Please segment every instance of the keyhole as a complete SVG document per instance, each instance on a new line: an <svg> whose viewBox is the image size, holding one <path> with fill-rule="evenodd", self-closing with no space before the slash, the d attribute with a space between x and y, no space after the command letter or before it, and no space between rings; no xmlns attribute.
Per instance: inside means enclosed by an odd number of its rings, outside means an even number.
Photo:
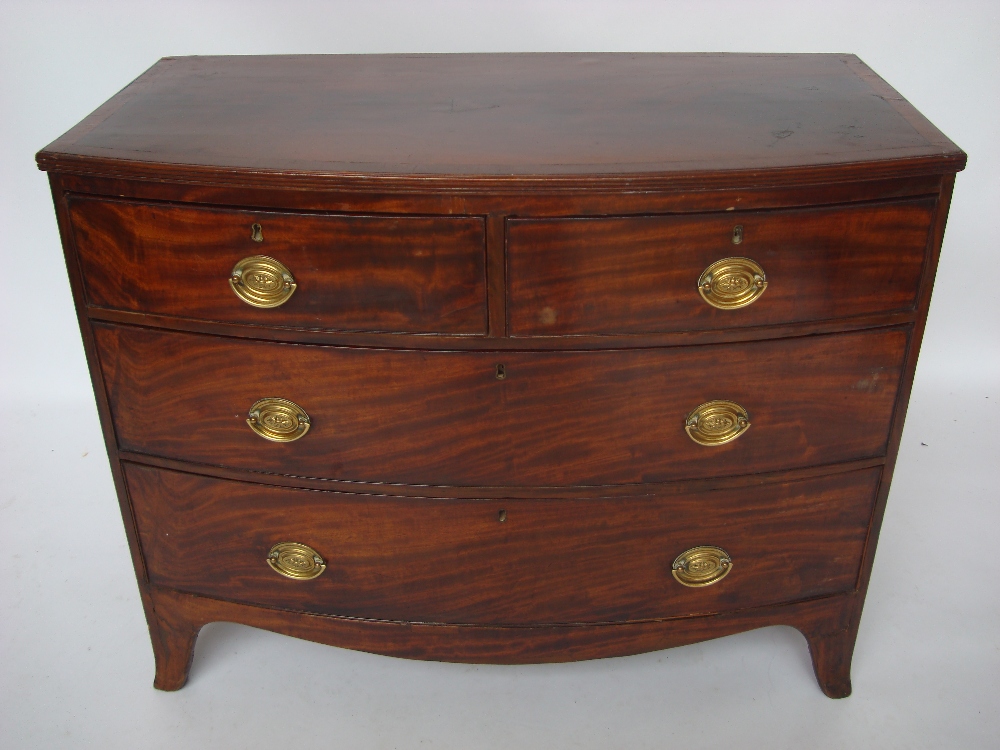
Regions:
<svg viewBox="0 0 1000 750"><path fill-rule="evenodd" d="M262 226L258 223L253 223L251 229L251 239L256 242L263 242Z"/></svg>
<svg viewBox="0 0 1000 750"><path fill-rule="evenodd" d="M743 240L743 225L737 225L733 228L732 237L732 243L735 245L741 244Z"/></svg>
<svg viewBox="0 0 1000 750"><path fill-rule="evenodd" d="M507 513L505 509L500 509L498 515L498 521L502 523L506 521Z"/></svg>
<svg viewBox="0 0 1000 750"><path fill-rule="evenodd" d="M496 365L496 379L501 380L505 379L506 375L505 369L505 365L501 363Z"/></svg>

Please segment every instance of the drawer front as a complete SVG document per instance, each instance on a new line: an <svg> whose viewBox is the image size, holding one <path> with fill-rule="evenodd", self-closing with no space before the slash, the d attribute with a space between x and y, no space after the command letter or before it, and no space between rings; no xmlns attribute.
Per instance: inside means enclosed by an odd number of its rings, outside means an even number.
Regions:
<svg viewBox="0 0 1000 750"><path fill-rule="evenodd" d="M403 498L298 490L209 478L126 463L126 475L145 561L153 584L239 601L342 616L424 622L523 624L627 621L739 609L847 591L855 586L880 472L878 468L795 482L637 498L532 500L474 500ZM703 588L681 585L672 574L673 561L686 550L704 544L719 547L732 558L732 567L724 578ZM312 580L290 580L273 571L265 559L274 545L287 541L308 545L323 559L326 569Z"/></svg>
<svg viewBox="0 0 1000 750"><path fill-rule="evenodd" d="M934 205L932 198L884 204L837 208L683 216L509 220L507 226L509 302L509 331L514 336L645 333L728 328L802 322L912 309L924 260ZM708 267L729 257L747 258L759 265L766 283L762 293L744 307L723 310L708 303L699 292L699 281ZM734 228L741 226L740 243L734 245Z"/></svg>
<svg viewBox="0 0 1000 750"><path fill-rule="evenodd" d="M348 331L475 334L486 333L485 224L476 217L400 217L342 216L187 207L77 198L70 203L71 220L84 278L89 306L233 323ZM286 268L295 284L294 292L279 306L263 308L250 305L235 293L229 279L240 261L262 255L277 260Z"/></svg>
<svg viewBox="0 0 1000 750"><path fill-rule="evenodd" d="M369 350L229 339L101 324L94 327L118 440L123 449L204 463L287 474L365 482L481 486L581 485L648 482L771 471L878 456L885 451L907 335L903 328L709 347L581 352L454 352ZM746 408L751 426L734 441L713 447L694 443L685 430L686 417L701 404L726 399ZM290 399L309 415L309 431L293 442L272 442L257 435L247 422L250 409L260 398ZM497 365L503 364L504 379L497 379Z"/></svg>

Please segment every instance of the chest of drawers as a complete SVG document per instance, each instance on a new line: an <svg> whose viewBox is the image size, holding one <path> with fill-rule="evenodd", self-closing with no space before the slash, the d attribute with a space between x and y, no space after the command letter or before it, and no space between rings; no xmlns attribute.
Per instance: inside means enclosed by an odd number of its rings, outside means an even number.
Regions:
<svg viewBox="0 0 1000 750"><path fill-rule="evenodd" d="M167 57L36 157L49 176L78 315L156 662L156 688L184 685L198 631L207 621L234 621L329 644L404 657L490 663L565 661L644 652L774 624L794 625L806 636L820 686L833 698L850 694L850 661L898 446L954 180L966 156L857 58L843 55L570 55Z"/></svg>

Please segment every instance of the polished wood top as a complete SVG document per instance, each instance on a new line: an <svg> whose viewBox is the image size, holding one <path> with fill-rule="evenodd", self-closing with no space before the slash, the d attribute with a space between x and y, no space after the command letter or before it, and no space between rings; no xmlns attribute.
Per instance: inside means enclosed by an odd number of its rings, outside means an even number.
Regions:
<svg viewBox="0 0 1000 750"><path fill-rule="evenodd" d="M899 176L955 171L964 167L965 154L853 54L573 54L230 56L164 58L80 124L37 155L41 169L131 177L153 176L215 182L222 180L375 183L445 188L498 187L682 186L695 176L704 187L707 174L729 184L778 184L828 178Z"/></svg>

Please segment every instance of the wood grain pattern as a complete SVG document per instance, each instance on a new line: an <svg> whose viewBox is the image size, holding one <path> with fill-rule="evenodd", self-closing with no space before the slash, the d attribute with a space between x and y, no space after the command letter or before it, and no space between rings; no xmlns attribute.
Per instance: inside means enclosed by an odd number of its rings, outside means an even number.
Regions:
<svg viewBox="0 0 1000 750"><path fill-rule="evenodd" d="M230 468L156 456L118 449L117 454L123 461L188 473L192 472L218 478L271 486L344 492L358 494L416 498L495 499L536 498L542 496L547 499L580 499L626 497L666 497L723 490L739 491L747 487L804 480L839 472L854 471L884 466L885 457L877 457L829 465L819 465L782 471L680 480L661 483L582 486L479 486L475 487L412 485L380 483L361 483Z"/></svg>
<svg viewBox="0 0 1000 750"><path fill-rule="evenodd" d="M829 698L847 698L852 692L852 686L850 672L856 634L855 628L847 627L832 633L817 635L805 632L815 673L821 688ZM855 603L859 597L855 597Z"/></svg>
<svg viewBox="0 0 1000 750"><path fill-rule="evenodd" d="M639 653L773 624L792 625L806 635L820 687L832 698L849 694L851 659L926 319L954 178L967 156L853 55L578 55L166 58L35 158L50 179L75 303L156 663L156 688L177 690L186 680L198 629L208 621L231 620L325 643L403 657L501 663L561 661ZM200 278L233 267L205 265L247 243L243 223L262 215L292 266L322 270L323 292L308 297L304 283L281 319L232 316L201 295L179 298L167 261L178 258ZM692 317L671 281L708 264L690 258L715 250L714 221L745 224L744 255L766 236L770 287L760 302L733 317L704 308ZM669 553L643 541L680 539L686 531L731 537L738 565L722 587L693 593L702 605L651 590ZM312 535L350 555L351 567L313 582L331 588L321 598L279 587L259 556L240 558L268 529ZM730 446L707 450L688 441L679 420L694 405L721 396L750 408L752 429ZM314 415L314 431L292 445L264 444L243 423L249 404L264 394L296 398ZM470 622L440 625L367 618L398 614ZM540 329L538 312L556 300L556 328ZM283 606L370 613L359 617L298 612ZM333 253L326 240L347 236L355 250ZM665 267L658 252L672 236L676 248ZM231 549L237 569L209 553Z"/></svg>
<svg viewBox="0 0 1000 750"><path fill-rule="evenodd" d="M558 187L640 189L696 176L702 188L717 178L729 182L792 180L800 167L821 168L812 181L829 181L830 173L870 179L888 174L940 172L964 166L964 154L911 107L888 101L860 74L865 66L853 55L627 54L511 54L503 55L440 55L197 57L163 59L86 123L52 144L37 156L41 167L135 176L146 174L204 181L219 179L365 189L374 186L427 191L474 186L523 190Z"/></svg>
<svg viewBox="0 0 1000 750"><path fill-rule="evenodd" d="M372 619L461 624L523 625L622 622L743 609L853 590L881 468L736 490L634 498L467 500L358 495L289 489L229 481L126 463L125 472L151 581L158 585L233 600L325 614ZM733 557L733 571L718 584L701 588L684 587L671 578L671 563L683 551L702 544L720 546ZM290 581L273 572L264 560L273 544L287 541L309 544L325 559L328 567L320 577L309 581Z"/></svg>
<svg viewBox="0 0 1000 750"><path fill-rule="evenodd" d="M288 189L273 185L241 181L222 184L199 182L171 182L59 173L60 186L68 193L120 199L237 206L267 210L318 211L363 214L420 215L480 215L550 217L585 216L607 216L751 210L815 206L938 195L942 181L941 173L883 179L863 178L859 181L840 179L833 182L814 181L792 185L770 185L738 186L722 184L686 191L668 187L641 191L598 188L585 191L537 190L516 193L509 190L424 191L374 190Z"/></svg>
<svg viewBox="0 0 1000 750"><path fill-rule="evenodd" d="M528 663L554 663L629 655L693 643L771 625L787 625L799 629L811 644L821 633L843 630L855 598L851 593L795 603L728 613L613 625L584 625L525 627L462 626L406 623L339 618L247 605L184 593L157 586L150 586L156 618L170 642L158 655L155 687L165 690L179 690L186 682L196 634L205 623L216 621L236 622L326 644L405 658L471 663L521 664ZM818 673L820 687L831 697L845 697L830 690L827 673Z"/></svg>
<svg viewBox="0 0 1000 750"><path fill-rule="evenodd" d="M701 346L830 334L913 324L916 317L915 310L870 314L830 320L738 328L693 330L643 334L511 337L491 334L488 340L481 336L466 335L342 332L227 323L89 307L87 314L92 321L206 334L222 337L357 348L392 349L413 349L431 351L529 351L533 350L564 351L670 348L682 346ZM502 320L494 330L502 331L504 327Z"/></svg>
<svg viewBox="0 0 1000 750"><path fill-rule="evenodd" d="M839 681L850 689L849 672L863 608L871 577L878 540L883 521L897 459L923 335L930 309L931 298L953 192L955 177L953 173L944 178L935 217L927 267L921 279L918 292L918 316L909 342L889 439L886 462L866 545L858 591L846 631L840 638L828 644L828 653L814 651L814 663L817 663L817 653L829 663L837 665L843 674ZM906 497L896 500L905 502Z"/></svg>
<svg viewBox="0 0 1000 750"><path fill-rule="evenodd" d="M423 333L486 334L485 221L470 217L386 217L301 214L95 200L81 197L70 201L70 212L90 305L128 311L260 325L318 329ZM298 284L295 294L279 308L257 309L243 302L230 290L228 279L236 262L253 255L270 255L288 267ZM251 224L261 224L264 241L251 240Z"/></svg>
<svg viewBox="0 0 1000 750"><path fill-rule="evenodd" d="M511 336L650 333L696 329L728 329L829 319L912 309L928 240L934 200L926 199L909 202L781 212L735 213L648 217L571 219L513 219L508 222L509 316ZM769 283L763 295L746 308L720 311L703 301L697 290L699 276L711 263L732 256L752 258L763 267ZM733 227L743 226L743 241L737 245L732 243Z"/></svg>
<svg viewBox="0 0 1000 750"><path fill-rule="evenodd" d="M225 466L351 481L454 485L577 485L649 482L771 471L878 456L884 452L907 334L899 329L711 347L601 352L462 352L382 351L240 341L101 325L95 331L119 443L123 449ZM682 428L689 411L717 397L734 400L750 412L752 426L743 437L720 447L694 444ZM289 398L310 414L311 432L295 443L277 444L260 439L244 424L249 408L258 398ZM504 363L506 379L496 380L496 364Z"/></svg>

